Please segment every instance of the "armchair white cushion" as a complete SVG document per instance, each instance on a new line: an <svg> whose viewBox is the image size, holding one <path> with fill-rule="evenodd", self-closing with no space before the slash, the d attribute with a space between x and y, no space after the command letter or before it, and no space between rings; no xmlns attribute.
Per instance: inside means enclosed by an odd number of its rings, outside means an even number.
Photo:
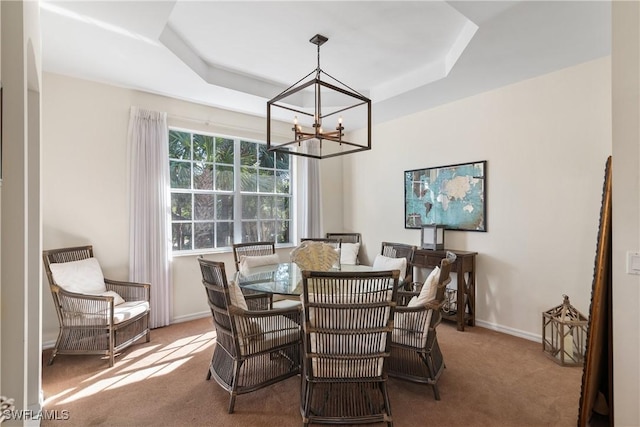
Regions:
<svg viewBox="0 0 640 427"><path fill-rule="evenodd" d="M92 257L86 259L75 261L60 263L50 263L51 272L56 283L66 291L83 294L99 295L107 291L104 281L104 277L100 266L96 258Z"/></svg>

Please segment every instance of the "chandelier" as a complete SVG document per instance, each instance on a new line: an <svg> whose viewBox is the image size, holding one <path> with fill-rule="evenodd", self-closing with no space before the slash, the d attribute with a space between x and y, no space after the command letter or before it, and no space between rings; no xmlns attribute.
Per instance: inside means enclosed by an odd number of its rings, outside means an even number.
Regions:
<svg viewBox="0 0 640 427"><path fill-rule="evenodd" d="M319 159L338 156L371 149L371 100L323 71L320 67L320 46L328 41L327 37L317 34L308 41L317 46L317 68L267 102L267 150ZM278 120L292 123L293 138L282 137L282 132L277 130L277 121L273 119L274 114L278 116ZM360 132L352 132L347 139L344 132L347 122L351 125L350 131L363 130Z"/></svg>

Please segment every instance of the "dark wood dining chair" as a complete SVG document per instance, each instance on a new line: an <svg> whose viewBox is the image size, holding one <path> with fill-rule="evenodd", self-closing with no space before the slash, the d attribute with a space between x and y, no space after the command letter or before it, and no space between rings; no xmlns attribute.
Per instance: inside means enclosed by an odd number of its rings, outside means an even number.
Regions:
<svg viewBox="0 0 640 427"><path fill-rule="evenodd" d="M216 332L216 343L207 374L207 380L214 378L219 385L229 393L230 397L228 412L233 413L237 395L252 392L298 374L300 370L300 346L301 340L300 307L262 310L247 310L248 303L243 304L243 294L235 283L230 284L227 280L224 263L210 260L198 259L204 285ZM232 296L236 303L232 304Z"/></svg>
<svg viewBox="0 0 640 427"><path fill-rule="evenodd" d="M437 338L436 329L441 321L446 288L450 280L450 272L456 255L442 259L438 270L432 284L428 283L431 277L427 278L422 288L418 287L413 291L398 291L398 303L395 314L390 357L388 361L388 372L390 376L413 382L430 385L433 389L435 399L440 400L438 381L445 367L444 360ZM425 292L430 293L435 297L424 302L418 303L418 298ZM425 289L432 285L435 289Z"/></svg>
<svg viewBox="0 0 640 427"><path fill-rule="evenodd" d="M275 254L275 243L270 241L262 241L258 242L238 243L232 245L233 252L236 271L239 271L240 262L243 255L250 256L259 256L270 255Z"/></svg>
<svg viewBox="0 0 640 427"><path fill-rule="evenodd" d="M403 282L409 285L412 281L413 263L413 259L416 248L416 246L402 243L382 242L381 247L381 255L392 258L399 258L403 257L407 259L405 276Z"/></svg>
<svg viewBox="0 0 640 427"><path fill-rule="evenodd" d="M387 388L386 360L389 356L398 283L399 271L322 272L305 270L302 274L303 286L302 300L304 321L303 326L303 362L301 392L301 411L304 425L319 423L328 424L366 424L384 422L389 426L393 425L390 401Z"/></svg>

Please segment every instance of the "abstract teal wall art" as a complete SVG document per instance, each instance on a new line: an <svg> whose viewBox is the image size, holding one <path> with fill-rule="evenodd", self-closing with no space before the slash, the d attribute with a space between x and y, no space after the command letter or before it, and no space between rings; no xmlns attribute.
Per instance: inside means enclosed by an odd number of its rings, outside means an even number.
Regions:
<svg viewBox="0 0 640 427"><path fill-rule="evenodd" d="M487 161L474 162L411 170L405 171L405 228L420 229L422 224L443 224L447 230L487 231L486 222L486 173Z"/></svg>

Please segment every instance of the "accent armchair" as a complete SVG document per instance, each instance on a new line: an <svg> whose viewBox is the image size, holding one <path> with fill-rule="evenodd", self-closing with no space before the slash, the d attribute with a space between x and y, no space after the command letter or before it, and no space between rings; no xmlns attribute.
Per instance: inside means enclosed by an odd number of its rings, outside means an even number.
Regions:
<svg viewBox="0 0 640 427"><path fill-rule="evenodd" d="M108 357L110 368L114 365L115 355L131 345L140 338L145 337L146 343L150 341L149 319L150 315L150 284L145 284L111 280L104 277L98 261L94 258L92 245L43 251L43 261L59 322L60 330L56 343L48 363L52 364L58 354L100 354Z"/></svg>

